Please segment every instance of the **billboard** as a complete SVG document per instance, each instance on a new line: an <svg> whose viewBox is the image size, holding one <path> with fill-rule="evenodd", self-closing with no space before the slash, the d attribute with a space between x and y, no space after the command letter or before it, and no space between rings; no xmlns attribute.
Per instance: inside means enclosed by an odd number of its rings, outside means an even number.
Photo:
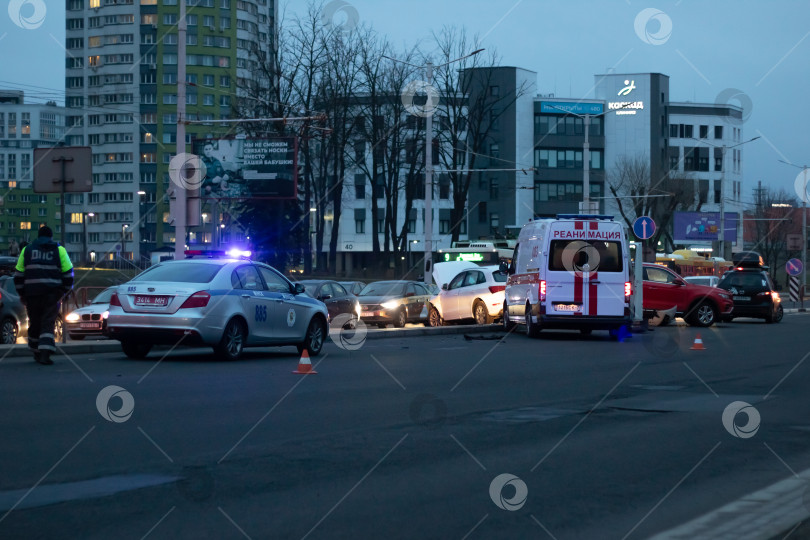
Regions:
<svg viewBox="0 0 810 540"><path fill-rule="evenodd" d="M42 147L34 149L33 186L35 193L60 193L62 189L62 180L64 180L64 191L69 193L82 192L91 192L93 188L92 179L92 156L90 147L72 147L59 146L55 147Z"/></svg>
<svg viewBox="0 0 810 540"><path fill-rule="evenodd" d="M588 102L566 102L544 101L540 103L541 113L566 114L565 112L580 114L589 114L594 115L604 113L604 107L602 103Z"/></svg>
<svg viewBox="0 0 810 540"><path fill-rule="evenodd" d="M678 242L703 241L720 241L720 212L675 212L673 226L673 241ZM734 242L737 238L737 230L739 217L737 213L725 212L725 241Z"/></svg>
<svg viewBox="0 0 810 540"><path fill-rule="evenodd" d="M297 197L297 139L293 137L276 137L270 138L220 139L195 140L194 147L195 153L200 156L206 174L202 179L200 196L224 199L293 199Z"/></svg>

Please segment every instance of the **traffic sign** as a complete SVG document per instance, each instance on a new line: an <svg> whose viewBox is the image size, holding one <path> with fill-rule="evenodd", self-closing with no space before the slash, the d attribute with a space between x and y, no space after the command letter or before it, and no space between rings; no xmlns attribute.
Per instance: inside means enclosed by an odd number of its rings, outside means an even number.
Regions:
<svg viewBox="0 0 810 540"><path fill-rule="evenodd" d="M633 226L633 233L640 239L645 240L651 238L655 232L656 229L656 225L653 219L648 216L641 216L634 221Z"/></svg>
<svg viewBox="0 0 810 540"><path fill-rule="evenodd" d="M801 234L787 234L786 236L787 250L792 251L797 251L802 249L802 245L803 239Z"/></svg>
<svg viewBox="0 0 810 540"><path fill-rule="evenodd" d="M792 276L796 276L802 273L803 269L803 263L799 259L793 258L786 262L786 270L788 274Z"/></svg>

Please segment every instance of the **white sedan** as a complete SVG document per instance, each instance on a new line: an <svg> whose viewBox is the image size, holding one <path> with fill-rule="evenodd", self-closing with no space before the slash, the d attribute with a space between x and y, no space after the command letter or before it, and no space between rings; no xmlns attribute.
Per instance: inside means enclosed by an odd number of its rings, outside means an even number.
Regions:
<svg viewBox="0 0 810 540"><path fill-rule="evenodd" d="M502 317L507 275L499 270L498 266L481 266L465 262L450 262L434 264L434 278L442 286L439 294L431 298L428 315L430 326L440 326L449 321L472 319L478 324L489 324Z"/></svg>

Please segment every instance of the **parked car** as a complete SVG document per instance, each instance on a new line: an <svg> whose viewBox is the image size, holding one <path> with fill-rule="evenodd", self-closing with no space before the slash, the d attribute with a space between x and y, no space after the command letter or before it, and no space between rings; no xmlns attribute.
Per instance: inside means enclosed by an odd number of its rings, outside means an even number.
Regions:
<svg viewBox="0 0 810 540"><path fill-rule="evenodd" d="M65 316L65 328L70 338L74 340L82 340L88 336L102 336L106 335L107 323L107 318L109 314L109 309L110 299L118 286L107 288L100 293L87 305L73 311Z"/></svg>
<svg viewBox="0 0 810 540"><path fill-rule="evenodd" d="M384 329L389 323L398 328L404 327L407 322L423 322L427 320L426 308L430 295L422 283L411 281L381 281L368 284L358 296L361 307L361 320L368 325L376 325Z"/></svg>
<svg viewBox="0 0 810 540"><path fill-rule="evenodd" d="M19 296L14 285L12 276L0 276L0 343L8 345L15 344L20 337L27 337L29 323L26 309ZM58 316L55 327L55 340L58 344L62 339L62 320Z"/></svg>
<svg viewBox="0 0 810 540"><path fill-rule="evenodd" d="M327 308L323 303L304 294L304 285L294 284L271 266L242 259L209 257L201 259L195 258L162 262L146 270L125 284L119 286L111 298L107 324L110 337L120 341L124 352L129 358L144 358L155 344L206 345L212 347L219 358L233 360L240 357L245 347L296 345L300 352L306 349L313 357L321 352L327 333Z"/></svg>
<svg viewBox="0 0 810 540"><path fill-rule="evenodd" d="M713 325L721 318L727 318L732 312L734 305L730 294L718 288L691 284L686 281L680 276L667 268L657 264L645 263L643 267L643 307L645 311L655 311L670 310L674 305L677 316L683 317L689 325L705 327Z"/></svg>
<svg viewBox="0 0 810 540"><path fill-rule="evenodd" d="M298 282L305 286L305 293L313 298L324 302L328 310L330 320L341 314L350 314L355 320L360 318L360 304L356 296L350 293L338 282L327 280L303 280Z"/></svg>
<svg viewBox="0 0 810 540"><path fill-rule="evenodd" d="M442 282L440 293L430 299L428 318L430 326L440 326L449 321L463 320L472 318L478 324L489 324L502 317L504 296L507 274L499 270L499 266L478 266L471 263L458 261L458 262L435 263L433 272L436 283Z"/></svg>
<svg viewBox="0 0 810 540"><path fill-rule="evenodd" d="M682 277L688 283L699 285L712 287L716 287L719 282L720 278L717 276L709 275L711 276L694 276Z"/></svg>
<svg viewBox="0 0 810 540"><path fill-rule="evenodd" d="M769 274L765 269L756 264L749 267L741 266L726 272L718 285L719 289L727 291L733 297L734 311L723 319L729 321L736 317L747 317L762 318L769 323L776 323L782 320L784 313L779 294L776 290Z"/></svg>
<svg viewBox="0 0 810 540"><path fill-rule="evenodd" d="M340 281L339 284L343 287L350 293L356 296L361 292L366 285L366 283L359 281Z"/></svg>

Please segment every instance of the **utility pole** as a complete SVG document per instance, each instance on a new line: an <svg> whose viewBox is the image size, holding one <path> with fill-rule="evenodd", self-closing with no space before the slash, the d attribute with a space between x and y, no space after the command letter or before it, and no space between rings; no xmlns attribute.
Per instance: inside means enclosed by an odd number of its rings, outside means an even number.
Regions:
<svg viewBox="0 0 810 540"><path fill-rule="evenodd" d="M186 149L185 122L186 104L186 38L187 32L186 9L186 0L179 0L178 51L177 100L177 118L176 155L185 153ZM175 180L176 203L175 208L175 247L174 260L184 259L187 217L186 169L184 165L177 174L182 177Z"/></svg>
<svg viewBox="0 0 810 540"><path fill-rule="evenodd" d="M432 191L433 179L432 146L433 122L432 114L428 114L426 118L425 178L425 246L424 283L429 285L432 281L432 233L433 229L432 208ZM425 65L426 77L426 81L431 87L433 79L433 70L434 66L432 62L428 61Z"/></svg>

